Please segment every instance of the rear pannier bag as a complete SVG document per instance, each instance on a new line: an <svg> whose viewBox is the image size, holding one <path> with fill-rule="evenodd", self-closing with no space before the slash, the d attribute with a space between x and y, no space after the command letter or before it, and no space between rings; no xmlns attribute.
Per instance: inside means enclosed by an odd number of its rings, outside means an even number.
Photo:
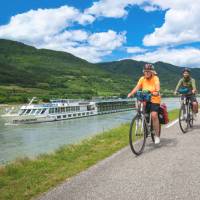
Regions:
<svg viewBox="0 0 200 200"><path fill-rule="evenodd" d="M159 118L159 122L162 124L167 124L169 121L167 109L167 106L165 104L161 104L159 108L159 114L158 112Z"/></svg>

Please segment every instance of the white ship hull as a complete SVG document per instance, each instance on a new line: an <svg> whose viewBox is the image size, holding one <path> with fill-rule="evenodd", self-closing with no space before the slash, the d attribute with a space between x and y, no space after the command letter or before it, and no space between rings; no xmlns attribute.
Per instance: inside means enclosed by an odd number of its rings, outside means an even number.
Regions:
<svg viewBox="0 0 200 200"><path fill-rule="evenodd" d="M8 124L28 124L37 123L48 122L57 121L73 119L78 118L92 116L97 115L97 112L83 112L81 113L64 113L57 115L50 115L50 114L42 116L38 115L33 115L23 116L8 114L2 115L2 117L6 122Z"/></svg>
<svg viewBox="0 0 200 200"><path fill-rule="evenodd" d="M119 112L125 111L134 110L133 101L119 100L111 101L113 100L108 101L108 100L104 101L92 102L81 101L57 100L52 100L52 102L48 104L32 104L32 102L27 105L22 106L17 113L12 113L12 110L9 112L1 116L5 120L7 124L28 124L45 122L58 121L78 118L91 116Z"/></svg>

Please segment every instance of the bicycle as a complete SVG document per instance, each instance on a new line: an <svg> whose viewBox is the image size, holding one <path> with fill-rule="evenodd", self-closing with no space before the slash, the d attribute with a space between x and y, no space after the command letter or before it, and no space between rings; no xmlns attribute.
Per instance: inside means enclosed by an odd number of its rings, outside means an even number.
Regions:
<svg viewBox="0 0 200 200"><path fill-rule="evenodd" d="M140 155L143 151L145 146L146 140L147 137L151 136L152 141L154 142L154 138L155 132L153 128L152 120L150 112L148 114L146 111L146 106L149 101L150 103L151 95L152 94L145 93L141 91L139 92L137 92L136 95L137 100L136 102L137 112L135 116L132 120L130 126L129 137L129 141L130 147L132 151L135 155Z"/></svg>
<svg viewBox="0 0 200 200"><path fill-rule="evenodd" d="M193 115L193 111L191 99L191 95L192 95L191 93L185 94L184 93L184 92L180 90L179 92L181 95L181 106L179 112L179 125L182 132L185 133L189 130L188 129L193 127L194 116Z"/></svg>

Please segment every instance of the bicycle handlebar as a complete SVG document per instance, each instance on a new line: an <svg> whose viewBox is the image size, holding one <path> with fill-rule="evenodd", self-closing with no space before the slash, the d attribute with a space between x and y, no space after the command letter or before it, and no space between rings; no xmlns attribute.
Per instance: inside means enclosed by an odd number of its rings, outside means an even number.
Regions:
<svg viewBox="0 0 200 200"><path fill-rule="evenodd" d="M137 91L135 95L135 98L136 96L137 100L142 101L150 101L151 99L152 94L148 91Z"/></svg>
<svg viewBox="0 0 200 200"><path fill-rule="evenodd" d="M186 87L181 87L183 88L180 88L177 92L182 95L187 96L192 95L193 94L191 90L192 89L190 89Z"/></svg>

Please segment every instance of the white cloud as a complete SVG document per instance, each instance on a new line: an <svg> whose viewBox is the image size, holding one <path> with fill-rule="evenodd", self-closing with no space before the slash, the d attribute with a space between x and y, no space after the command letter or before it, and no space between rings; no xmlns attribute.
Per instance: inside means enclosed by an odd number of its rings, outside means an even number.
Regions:
<svg viewBox="0 0 200 200"><path fill-rule="evenodd" d="M54 35L58 34L63 31L74 23L76 22L80 24L91 23L95 19L91 15L81 14L76 8L66 6L62 6L62 7L54 9L45 9L31 10L25 13L16 15L12 17L9 24L0 27L0 38L12 39L22 41L27 41L35 43L39 43L43 40Z"/></svg>
<svg viewBox="0 0 200 200"><path fill-rule="evenodd" d="M97 2L94 2L92 6L89 8L85 10L85 13L94 15L97 17L102 16L107 17L120 18L125 16L128 14L127 9L130 6L136 5L140 5L144 3L146 1L142 0L101 0Z"/></svg>
<svg viewBox="0 0 200 200"><path fill-rule="evenodd" d="M106 32L94 33L90 33L83 30L70 30L70 27L75 23L83 25L93 22L95 18L91 15L82 13L78 10L72 7L64 6L54 9L45 9L31 10L25 13L20 14L13 16L8 24L0 27L0 38L9 39L23 42L26 44L34 46L38 48L46 48L54 50L64 51L69 52L75 55L92 62L97 62L102 60L102 57L111 54L113 50L123 45L126 40L125 33L116 33L115 31L109 30Z"/></svg>
<svg viewBox="0 0 200 200"><path fill-rule="evenodd" d="M105 17L120 18L128 15L128 7L136 5L148 12L159 10L166 10L165 21L161 27L156 28L154 32L144 37L143 42L145 46L160 46L164 45L168 46L173 45L200 41L200 11L200 0L191 0L189 3L188 0L178 0L174 1L170 0L115 0L101 0L97 2L94 2L92 6L84 11L84 14L75 8L67 6L63 6L59 8L51 9L45 9L31 10L27 12L13 16L8 24L0 27L0 38L10 39L20 41L38 48L47 48L55 50L59 50L69 52L75 55L92 62L97 62L101 61L103 57L112 53L112 51L122 46L126 40L125 32L117 33L115 31L109 30L105 32L95 33L90 33L84 30L70 30L70 27L77 23L81 25L85 25L94 22L95 18L103 16ZM139 47L126 47L127 53L138 54L133 57L142 60L157 61L159 60L175 64L185 66L183 65L197 66L199 62L199 49L193 48L175 49L163 48L153 52L148 52L144 49Z"/></svg>
<svg viewBox="0 0 200 200"><path fill-rule="evenodd" d="M134 54L139 53L143 53L147 51L148 50L143 48L137 47L127 47L127 53L133 53Z"/></svg>
<svg viewBox="0 0 200 200"><path fill-rule="evenodd" d="M128 13L128 8L135 5L143 9L147 12L151 12L157 10L166 10L165 21L161 27L157 27L154 32L149 34L144 37L143 42L144 46L151 46L172 45L188 43L193 42L200 41L200 22L199 24L200 16L200 0L191 0L189 3L188 0L174 0L176 1L168 0L115 0L117 1L109 0L99 0L101 1L94 2L92 6L84 11L85 13L98 17L102 16L105 17L120 18L126 16Z"/></svg>
<svg viewBox="0 0 200 200"><path fill-rule="evenodd" d="M126 40L126 37L124 32L118 34L110 29L108 32L103 32L91 34L84 31L78 30L74 31L66 31L63 33L51 38L48 38L48 40L41 44L36 47L40 48L44 48L62 51L68 52L73 54L79 57L87 60L91 62L100 62L104 56L111 54L113 50L114 50L123 45L123 44Z"/></svg>
<svg viewBox="0 0 200 200"><path fill-rule="evenodd" d="M132 59L140 61L145 61L154 63L155 62L161 61L173 64L179 66L196 67L200 67L200 49L191 47L187 47L182 49L177 49L161 48L157 50L152 52L148 52L144 54L137 55L132 57Z"/></svg>
<svg viewBox="0 0 200 200"><path fill-rule="evenodd" d="M81 46L74 48L75 47L70 47L66 48L66 51L71 53L81 58L86 59L86 60L94 63L102 61L102 57L108 55L112 53L112 51L110 50L99 50L98 48L91 46Z"/></svg>
<svg viewBox="0 0 200 200"><path fill-rule="evenodd" d="M111 30L110 30L107 32L96 33L90 36L89 39L88 43L92 46L93 46L101 50L108 49L108 50L112 50L117 48L121 46L126 40L125 35L126 33L124 32L119 34L119 35L115 32Z"/></svg>
<svg viewBox="0 0 200 200"><path fill-rule="evenodd" d="M151 3L159 6L163 8L169 8L166 13L165 16L165 20L164 24L160 27L156 28L154 32L150 34L145 36L143 40L144 45L149 46L150 46L173 45L191 43L189 42L199 42L200 40L200 22L199 24L200 16L200 0L192 0L189 2L185 0L178 0L174 1L166 0L160 1L162 0L151 0Z"/></svg>
<svg viewBox="0 0 200 200"><path fill-rule="evenodd" d="M153 6L151 5L145 5L141 7L147 12L152 12L160 9L160 8L154 5Z"/></svg>

